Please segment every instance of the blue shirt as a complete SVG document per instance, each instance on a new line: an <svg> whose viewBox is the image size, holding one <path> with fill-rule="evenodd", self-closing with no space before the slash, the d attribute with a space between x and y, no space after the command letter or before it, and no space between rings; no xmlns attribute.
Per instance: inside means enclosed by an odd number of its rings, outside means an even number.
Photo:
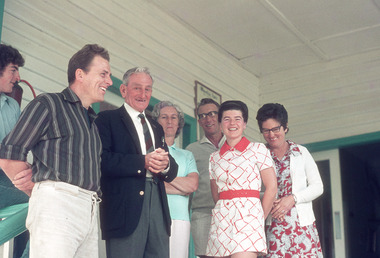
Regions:
<svg viewBox="0 0 380 258"><path fill-rule="evenodd" d="M19 105L16 100L8 96L1 92L0 97L0 143L5 137L13 128L18 120L18 119L20 115L20 110Z"/></svg>
<svg viewBox="0 0 380 258"><path fill-rule="evenodd" d="M189 151L183 149L177 148L174 143L173 145L169 147L169 153L175 160L178 165L178 172L177 177L185 177L189 174L193 172L199 173L198 172L195 160L193 154ZM179 220L190 221L189 214L189 207L188 209L189 201L189 196L177 195L169 194L167 195L171 218L174 220Z"/></svg>

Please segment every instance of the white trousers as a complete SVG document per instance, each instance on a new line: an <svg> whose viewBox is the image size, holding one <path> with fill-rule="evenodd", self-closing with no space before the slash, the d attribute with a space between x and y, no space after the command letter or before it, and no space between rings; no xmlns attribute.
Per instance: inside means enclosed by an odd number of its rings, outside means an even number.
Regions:
<svg viewBox="0 0 380 258"><path fill-rule="evenodd" d="M46 181L35 184L30 200L26 225L30 233L30 258L77 258L81 257L86 258L98 258L98 223L97 219L98 203L100 200L95 192L86 190L73 185L61 182Z"/></svg>
<svg viewBox="0 0 380 258"><path fill-rule="evenodd" d="M188 254L190 237L190 221L176 220L172 220L170 241L170 258L188 258Z"/></svg>

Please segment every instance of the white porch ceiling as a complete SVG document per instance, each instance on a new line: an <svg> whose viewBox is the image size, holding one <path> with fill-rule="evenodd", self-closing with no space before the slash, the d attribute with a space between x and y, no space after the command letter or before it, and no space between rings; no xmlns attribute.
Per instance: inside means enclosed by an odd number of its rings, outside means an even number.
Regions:
<svg viewBox="0 0 380 258"><path fill-rule="evenodd" d="M338 59L380 49L380 0L249 0L149 0L182 23L187 27L207 40L222 51L231 56L246 69L259 77L282 71L314 64L327 62Z"/></svg>

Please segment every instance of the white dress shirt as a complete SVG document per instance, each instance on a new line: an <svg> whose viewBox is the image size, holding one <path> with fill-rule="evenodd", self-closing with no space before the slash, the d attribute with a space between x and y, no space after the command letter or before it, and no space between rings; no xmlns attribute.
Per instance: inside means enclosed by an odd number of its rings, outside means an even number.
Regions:
<svg viewBox="0 0 380 258"><path fill-rule="evenodd" d="M142 114L131 107L131 106L126 103L124 103L124 106L126 110L131 117L135 127L138 134L140 145L142 152L143 155L146 155L146 150L145 139L143 129L143 127L141 123L141 119L137 116L140 114ZM155 144L155 140L153 131L148 119L147 118L145 119L149 129L149 131L151 135L153 146L154 148ZM145 111L143 111L142 113L146 118L145 114Z"/></svg>

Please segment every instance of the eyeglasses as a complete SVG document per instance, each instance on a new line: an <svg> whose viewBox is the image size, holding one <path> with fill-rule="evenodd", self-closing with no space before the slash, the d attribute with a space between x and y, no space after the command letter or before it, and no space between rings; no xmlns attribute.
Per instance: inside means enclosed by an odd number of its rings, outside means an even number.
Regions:
<svg viewBox="0 0 380 258"><path fill-rule="evenodd" d="M272 131L273 133L277 133L280 132L281 127L282 125L276 127L274 127L270 129L265 129L264 127L261 131L262 134L268 134Z"/></svg>
<svg viewBox="0 0 380 258"><path fill-rule="evenodd" d="M208 116L211 118L215 117L218 113L217 111L211 111L207 113L198 114L198 118L202 120L202 119L206 119L207 115Z"/></svg>

